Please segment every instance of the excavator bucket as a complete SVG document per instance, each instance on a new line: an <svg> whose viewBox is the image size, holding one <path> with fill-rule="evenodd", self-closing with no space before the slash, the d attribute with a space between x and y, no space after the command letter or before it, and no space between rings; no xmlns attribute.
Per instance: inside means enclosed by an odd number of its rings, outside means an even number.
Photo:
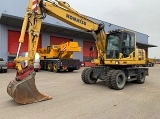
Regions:
<svg viewBox="0 0 160 119"><path fill-rule="evenodd" d="M25 74L25 75L24 79L20 81L16 79L18 78L17 77L9 83L8 87L7 88L7 92L17 103L24 104L29 104L38 102L52 99L53 98L47 95L43 94L41 94L37 89L35 83L35 72L33 71L30 72Z"/></svg>

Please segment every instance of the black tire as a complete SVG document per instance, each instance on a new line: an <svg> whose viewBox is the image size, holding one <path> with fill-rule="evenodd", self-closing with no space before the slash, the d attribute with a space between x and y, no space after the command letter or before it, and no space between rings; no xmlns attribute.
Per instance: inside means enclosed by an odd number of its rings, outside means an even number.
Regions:
<svg viewBox="0 0 160 119"><path fill-rule="evenodd" d="M40 70L37 69L33 71L37 72Z"/></svg>
<svg viewBox="0 0 160 119"><path fill-rule="evenodd" d="M44 70L44 63L42 62L40 62L40 69L43 70Z"/></svg>
<svg viewBox="0 0 160 119"><path fill-rule="evenodd" d="M5 72L3 73L7 73L7 69L2 70Z"/></svg>
<svg viewBox="0 0 160 119"><path fill-rule="evenodd" d="M145 78L146 76L144 70L138 70L138 74L137 78L136 83L141 84L143 84L145 82Z"/></svg>
<svg viewBox="0 0 160 119"><path fill-rule="evenodd" d="M54 63L53 66L53 72L58 73L56 72L60 72L59 71L57 63Z"/></svg>
<svg viewBox="0 0 160 119"><path fill-rule="evenodd" d="M53 72L53 64L52 63L48 63L47 66L47 70L51 72L52 70Z"/></svg>
<svg viewBox="0 0 160 119"><path fill-rule="evenodd" d="M93 78L93 70L94 69L90 68L86 71L85 75L85 79L88 84L94 84L98 81L97 80L96 78Z"/></svg>
<svg viewBox="0 0 160 119"><path fill-rule="evenodd" d="M68 67L68 72L73 72L74 70L75 69L69 68Z"/></svg>
<svg viewBox="0 0 160 119"><path fill-rule="evenodd" d="M91 68L86 68L82 71L81 78L84 83L88 84L87 80L86 82L86 76L85 78L86 74L86 71Z"/></svg>
<svg viewBox="0 0 160 119"><path fill-rule="evenodd" d="M107 86L112 89L113 88L111 82L111 77L112 75L115 70L109 70L106 75L106 80L105 78L106 84Z"/></svg>
<svg viewBox="0 0 160 119"><path fill-rule="evenodd" d="M113 89L120 90L124 88L126 83L126 78L125 73L121 70L115 70L112 75L111 77L111 81L112 87Z"/></svg>

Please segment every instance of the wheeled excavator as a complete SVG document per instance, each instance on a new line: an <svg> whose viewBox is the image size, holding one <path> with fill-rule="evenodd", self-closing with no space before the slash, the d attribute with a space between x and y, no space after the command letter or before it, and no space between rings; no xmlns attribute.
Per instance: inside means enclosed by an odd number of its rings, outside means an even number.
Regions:
<svg viewBox="0 0 160 119"><path fill-rule="evenodd" d="M8 93L17 103L24 104L32 103L51 99L52 97L45 94L40 93L37 89L35 83L35 74L33 66L35 53L37 48L38 38L40 33L42 21L47 15L49 15L77 28L92 33L95 40L96 47L98 52L98 57L92 61L96 64L96 66L87 68L84 69L81 75L82 81L87 84L94 84L99 79L105 81L107 86L112 89L118 90L123 89L127 81L135 81L140 84L144 83L146 74L148 76L148 68L143 68L135 67L136 64L145 64L145 60L146 58L144 49L138 49L136 46L136 37L135 32L127 30L114 30L107 33L105 32L103 23L97 23L93 21L87 17L81 14L72 8L71 8L69 4L61 0L29 0L29 2L24 19L23 23L20 37L19 41L19 45L17 53L17 57L15 59L17 69L17 73L15 79L10 82L7 88ZM27 30L29 35L28 57L18 57L21 45L24 40L24 35ZM28 60L28 67L22 67L20 62L24 60Z"/></svg>
<svg viewBox="0 0 160 119"><path fill-rule="evenodd" d="M38 52L40 56L40 63L41 69L45 69L45 70L57 72L63 71L74 72L72 71L80 69L80 66L81 64L79 59L73 59L73 53L75 52L79 52L81 51L81 47L79 47L78 42L71 41L69 42L62 43L58 45L53 45L55 44L49 45L49 46L38 49Z"/></svg>

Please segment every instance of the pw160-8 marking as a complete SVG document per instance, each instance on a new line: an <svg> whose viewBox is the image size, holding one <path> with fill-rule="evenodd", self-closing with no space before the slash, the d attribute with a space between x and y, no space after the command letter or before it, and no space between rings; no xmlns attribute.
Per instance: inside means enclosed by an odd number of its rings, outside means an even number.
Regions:
<svg viewBox="0 0 160 119"><path fill-rule="evenodd" d="M80 23L84 25L86 25L86 22L82 20L77 18L70 15L66 14L66 18L68 18L76 22Z"/></svg>

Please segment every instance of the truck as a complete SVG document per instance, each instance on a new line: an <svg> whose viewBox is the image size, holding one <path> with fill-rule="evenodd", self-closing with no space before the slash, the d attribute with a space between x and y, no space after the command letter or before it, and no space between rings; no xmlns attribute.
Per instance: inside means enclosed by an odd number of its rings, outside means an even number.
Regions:
<svg viewBox="0 0 160 119"><path fill-rule="evenodd" d="M0 72L8 73L7 72L7 63L8 62L4 61L4 59L0 57Z"/></svg>
<svg viewBox="0 0 160 119"><path fill-rule="evenodd" d="M146 64L143 66L150 67L154 67L155 63L153 58L147 58L146 60Z"/></svg>
<svg viewBox="0 0 160 119"><path fill-rule="evenodd" d="M40 56L40 63L41 69L55 72L65 71L72 72L75 70L81 69L80 68L80 66L81 64L79 59L73 59L73 53L75 52L79 52L81 51L81 47L79 47L78 42L69 41L71 42L62 43L58 45L53 45L53 44L43 48L38 49L38 52Z"/></svg>

